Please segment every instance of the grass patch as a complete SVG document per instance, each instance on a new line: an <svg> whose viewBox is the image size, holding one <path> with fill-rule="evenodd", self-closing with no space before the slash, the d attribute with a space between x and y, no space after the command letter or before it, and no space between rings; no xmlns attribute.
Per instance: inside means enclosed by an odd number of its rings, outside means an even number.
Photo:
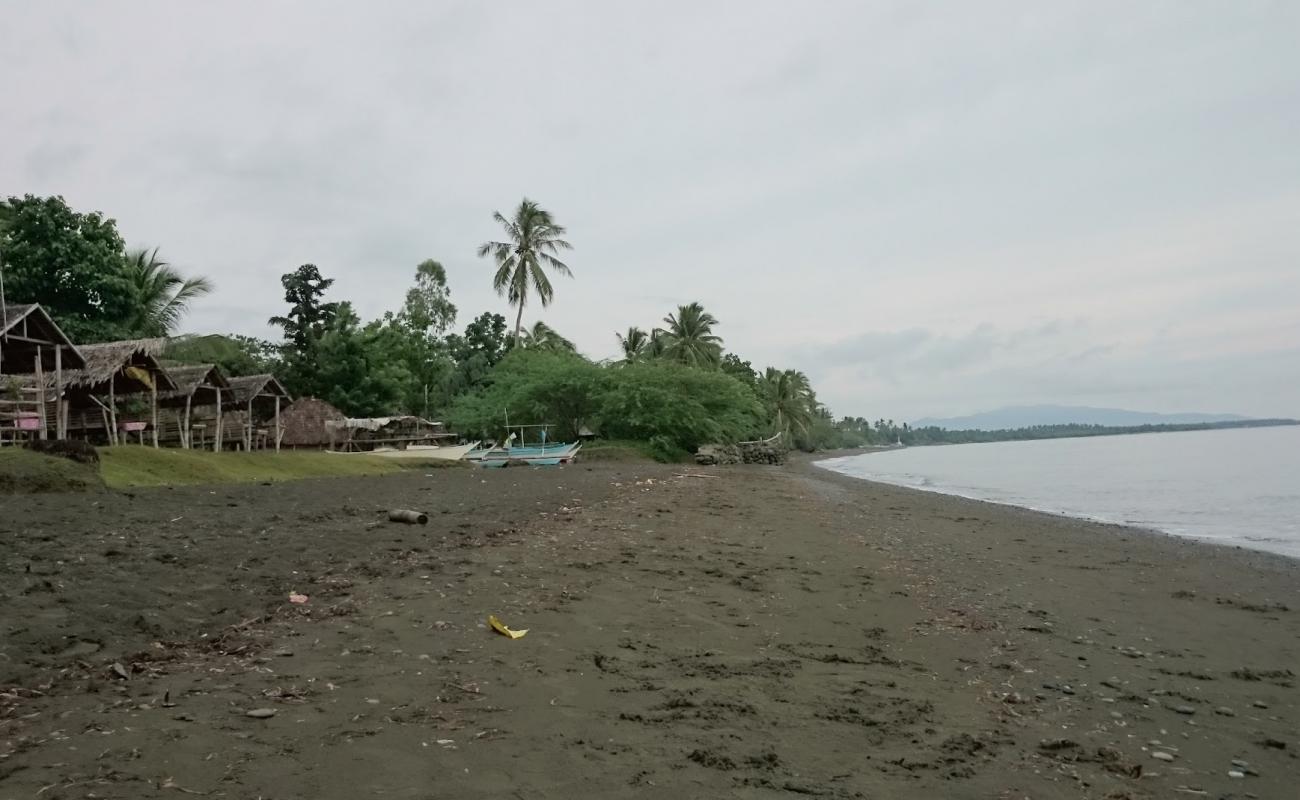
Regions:
<svg viewBox="0 0 1300 800"><path fill-rule="evenodd" d="M426 461L325 453L317 451L251 452L210 453L206 451L166 449L126 445L99 449L103 482L115 489L144 486L184 485L275 481L330 477L340 477L393 474L411 469L426 469L456 465L452 462Z"/></svg>
<svg viewBox="0 0 1300 800"><path fill-rule="evenodd" d="M647 442L631 440L595 440L584 444L579 454L579 463L584 461L597 462L632 462L661 460L652 446Z"/></svg>
<svg viewBox="0 0 1300 800"><path fill-rule="evenodd" d="M94 466L76 462L69 459L30 452L19 447L2 447L0 451L0 494L11 494L41 492L86 491L104 490L104 484Z"/></svg>

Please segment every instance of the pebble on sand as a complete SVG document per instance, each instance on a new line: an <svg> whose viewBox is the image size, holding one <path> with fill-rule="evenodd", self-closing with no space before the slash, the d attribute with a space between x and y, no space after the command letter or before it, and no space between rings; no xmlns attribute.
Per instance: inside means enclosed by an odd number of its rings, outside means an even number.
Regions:
<svg viewBox="0 0 1300 800"><path fill-rule="evenodd" d="M265 719L275 716L277 712L276 709L270 708L258 708L247 711L245 716L258 719Z"/></svg>
<svg viewBox="0 0 1300 800"><path fill-rule="evenodd" d="M1162 751L1155 751L1151 754L1153 758L1164 761L1170 762L1174 761L1176 757L1172 754Z"/></svg>
<svg viewBox="0 0 1300 800"><path fill-rule="evenodd" d="M1236 770L1231 770L1227 772L1228 777L1237 779L1244 778L1245 774L1243 772Z"/></svg>

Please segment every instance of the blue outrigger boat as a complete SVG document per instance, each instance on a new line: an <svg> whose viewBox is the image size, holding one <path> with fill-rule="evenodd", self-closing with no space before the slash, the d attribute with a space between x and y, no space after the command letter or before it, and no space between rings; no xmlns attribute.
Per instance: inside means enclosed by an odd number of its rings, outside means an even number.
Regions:
<svg viewBox="0 0 1300 800"><path fill-rule="evenodd" d="M549 426L519 426L521 435L525 428L536 427L542 429L542 442L537 445L527 445L513 446L515 435L512 431L504 447L490 446L470 451L464 456L465 460L471 461L482 467L497 468L509 465L550 466L572 463L582 446L580 442L566 443L546 443L545 438L545 429Z"/></svg>
<svg viewBox="0 0 1300 800"><path fill-rule="evenodd" d="M496 448L468 454L465 458L482 467L495 468L511 465L548 466L571 463L581 449L581 443L572 443L530 447Z"/></svg>

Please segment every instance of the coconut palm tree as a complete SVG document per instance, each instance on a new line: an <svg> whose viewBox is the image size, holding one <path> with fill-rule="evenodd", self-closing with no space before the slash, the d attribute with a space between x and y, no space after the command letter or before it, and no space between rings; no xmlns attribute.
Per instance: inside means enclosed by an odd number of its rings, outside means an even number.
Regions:
<svg viewBox="0 0 1300 800"><path fill-rule="evenodd" d="M695 302L679 307L676 314L671 314L665 318L667 329L662 332L664 357L692 366L715 367L720 363L722 352L722 338L712 333L712 327L719 322L713 315L705 311L700 303Z"/></svg>
<svg viewBox="0 0 1300 800"><path fill-rule="evenodd" d="M615 334L624 355L624 362L629 364L643 360L646 356L651 344L651 337L638 327L633 326L628 328L627 334Z"/></svg>
<svg viewBox="0 0 1300 800"><path fill-rule="evenodd" d="M789 436L796 432L806 432L813 421L817 403L806 374L796 370L779 370L769 366L759 380L760 393L779 432Z"/></svg>
<svg viewBox="0 0 1300 800"><path fill-rule="evenodd" d="M514 342L522 343L522 313L530 295L534 293L544 308L552 302L554 291L544 267L549 267L559 274L573 277L570 268L556 257L559 251L573 248L563 237L567 230L555 222L549 212L539 207L537 203L524 198L516 210L512 219L508 219L499 212L494 212L493 218L505 229L507 241L482 243L477 252L479 257L491 256L497 265L493 285L498 294L506 296L510 304L518 307Z"/></svg>
<svg viewBox="0 0 1300 800"><path fill-rule="evenodd" d="M541 321L536 321L532 327L523 331L521 345L526 348L546 352L556 352L577 353L576 346L569 340Z"/></svg>
<svg viewBox="0 0 1300 800"><path fill-rule="evenodd" d="M126 325L133 335L155 337L168 335L173 332L188 309L189 303L196 298L209 294L213 289L212 283L204 277L185 278L167 262L159 259L157 247L150 251L144 248L127 253L126 274L132 288L132 311Z"/></svg>

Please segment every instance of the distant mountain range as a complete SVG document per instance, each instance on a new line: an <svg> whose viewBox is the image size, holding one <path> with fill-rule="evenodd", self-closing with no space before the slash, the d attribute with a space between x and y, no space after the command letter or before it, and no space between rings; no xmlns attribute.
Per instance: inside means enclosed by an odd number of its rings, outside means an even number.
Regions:
<svg viewBox="0 0 1300 800"><path fill-rule="evenodd" d="M1090 424L1109 426L1132 426L1156 424L1187 424L1243 421L1249 418L1239 415L1228 414L1174 413L1170 414L1077 406L1036 405L1007 407L960 417L942 418L924 418L912 423L913 427L936 427L952 430L991 430L1012 429L1043 425Z"/></svg>

